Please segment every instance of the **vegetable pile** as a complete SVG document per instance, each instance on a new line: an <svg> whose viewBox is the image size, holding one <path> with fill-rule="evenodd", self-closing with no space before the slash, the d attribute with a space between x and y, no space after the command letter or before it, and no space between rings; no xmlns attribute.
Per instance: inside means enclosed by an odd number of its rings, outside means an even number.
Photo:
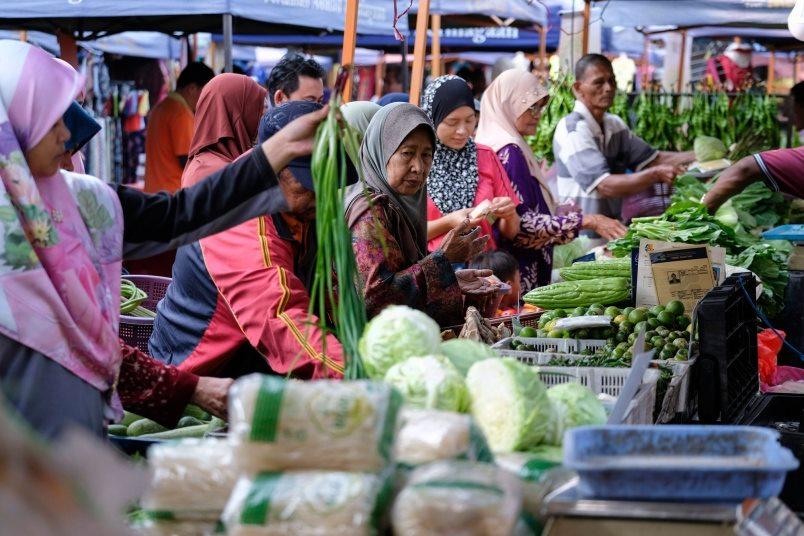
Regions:
<svg viewBox="0 0 804 536"><path fill-rule="evenodd" d="M122 278L120 290L121 297L120 312L121 315L147 318L156 318L156 313L140 305L148 299L148 295L140 289L132 282L126 278Z"/></svg>
<svg viewBox="0 0 804 536"><path fill-rule="evenodd" d="M226 423L219 418L210 416L207 412L194 405L188 405L185 409L182 417L174 429L169 429L151 420L130 412L125 411L123 420L117 424L113 424L108 427L108 434L113 436L136 437L141 439L164 440L205 437L211 432L217 431L226 427Z"/></svg>

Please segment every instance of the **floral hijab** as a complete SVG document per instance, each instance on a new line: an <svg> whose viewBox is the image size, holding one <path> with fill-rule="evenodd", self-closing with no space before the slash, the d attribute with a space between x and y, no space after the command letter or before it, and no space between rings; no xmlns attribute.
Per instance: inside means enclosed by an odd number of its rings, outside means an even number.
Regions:
<svg viewBox="0 0 804 536"><path fill-rule="evenodd" d="M427 179L428 195L443 216L457 210L474 206L479 178L478 171L477 148L475 142L471 138L461 150L455 150L443 144L436 135L436 148L431 169ZM437 78L428 85L422 96L422 108L431 120L435 128L452 112L463 105L474 109L474 97L467 83L462 79L453 75L446 75Z"/></svg>
<svg viewBox="0 0 804 536"><path fill-rule="evenodd" d="M102 392L110 393L115 383L120 361L118 336L120 275L122 244L122 212L116 194L108 185L92 177L63 172L47 177L33 178L25 153L42 141L82 88L82 77L70 67L60 63L40 49L18 41L0 40L0 157L0 333L48 357Z"/></svg>

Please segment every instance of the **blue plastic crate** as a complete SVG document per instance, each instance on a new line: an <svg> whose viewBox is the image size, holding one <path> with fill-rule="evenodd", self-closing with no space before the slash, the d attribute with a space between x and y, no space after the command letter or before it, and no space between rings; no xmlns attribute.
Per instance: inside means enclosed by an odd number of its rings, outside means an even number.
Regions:
<svg viewBox="0 0 804 536"><path fill-rule="evenodd" d="M564 466L579 472L578 494L584 498L681 501L738 502L750 497L765 498L779 495L787 473L800 465L791 452L778 443L779 434L772 430L748 426L667 426L605 426L576 428L567 431L564 438Z"/></svg>

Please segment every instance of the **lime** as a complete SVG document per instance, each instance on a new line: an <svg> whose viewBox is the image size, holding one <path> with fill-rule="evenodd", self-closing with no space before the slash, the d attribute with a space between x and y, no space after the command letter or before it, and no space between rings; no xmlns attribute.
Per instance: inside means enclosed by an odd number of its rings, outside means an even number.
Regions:
<svg viewBox="0 0 804 536"><path fill-rule="evenodd" d="M613 322L618 325L627 320L627 316L623 314L620 314L613 318Z"/></svg>
<svg viewBox="0 0 804 536"><path fill-rule="evenodd" d="M628 337L627 342L632 345L635 341L637 336L637 333L631 333Z"/></svg>
<svg viewBox="0 0 804 536"><path fill-rule="evenodd" d="M661 305L657 305L650 308L649 313L653 316L658 317L660 313L665 311L665 307Z"/></svg>
<svg viewBox="0 0 804 536"><path fill-rule="evenodd" d="M634 329L635 323L628 321L624 321L626 322L621 323L619 327L620 332L621 331L625 331L627 333L632 333Z"/></svg>
<svg viewBox="0 0 804 536"><path fill-rule="evenodd" d="M675 355L675 351L666 349L664 349L660 352L659 357L659 359L666 360L672 359Z"/></svg>
<svg viewBox="0 0 804 536"><path fill-rule="evenodd" d="M653 337L657 335L658 334L654 331L652 330L648 330L645 335L645 339L646 341L650 341Z"/></svg>
<svg viewBox="0 0 804 536"><path fill-rule="evenodd" d="M542 315L539 319L538 323L538 327L541 329L545 328L546 324L552 319L546 315Z"/></svg>
<svg viewBox="0 0 804 536"><path fill-rule="evenodd" d="M566 311L562 309L555 309L553 317L556 318L565 318L567 315Z"/></svg>
<svg viewBox="0 0 804 536"><path fill-rule="evenodd" d="M611 354L613 358L621 359L626 350L618 347L613 350Z"/></svg>
<svg viewBox="0 0 804 536"><path fill-rule="evenodd" d="M634 311L634 307L627 307L622 310L622 315L623 313L626 317L627 316L633 311Z"/></svg>
<svg viewBox="0 0 804 536"><path fill-rule="evenodd" d="M529 338L539 337L537 330L532 327L528 326L524 326L526 327L523 327L519 335L522 337Z"/></svg>
<svg viewBox="0 0 804 536"><path fill-rule="evenodd" d="M604 311L604 315L614 318L621 314L619 308L612 306L608 306Z"/></svg>
<svg viewBox="0 0 804 536"><path fill-rule="evenodd" d="M554 330L557 322L557 319L553 319L555 320L550 320L544 327L545 330L550 331Z"/></svg>
<svg viewBox="0 0 804 536"><path fill-rule="evenodd" d="M686 349L680 349L676 352L675 356L675 360L687 360L688 358L688 353Z"/></svg>
<svg viewBox="0 0 804 536"><path fill-rule="evenodd" d="M553 329L554 330L549 331L548 336L548 338L561 338L563 333L562 331Z"/></svg>
<svg viewBox="0 0 804 536"><path fill-rule="evenodd" d="M616 346L617 349L622 349L620 350L627 351L630 347L630 346L627 342L623 341Z"/></svg>
<svg viewBox="0 0 804 536"><path fill-rule="evenodd" d="M660 323L655 317L651 317L647 319L648 326L652 329L654 329L660 326Z"/></svg>
<svg viewBox="0 0 804 536"><path fill-rule="evenodd" d="M565 331L562 332L562 336L560 337L567 339L572 338L572 336L570 332L565 330Z"/></svg>
<svg viewBox="0 0 804 536"><path fill-rule="evenodd" d="M586 308L582 307L578 306L580 307L576 307L573 311L573 314L576 316L584 316L586 312Z"/></svg>
<svg viewBox="0 0 804 536"><path fill-rule="evenodd" d="M639 333L646 330L647 328L647 321L643 321L636 324L633 329L634 333Z"/></svg>
<svg viewBox="0 0 804 536"><path fill-rule="evenodd" d="M682 302L677 300L673 300L668 303L665 307L665 311L666 311L675 316L682 315L685 311L685 307Z"/></svg>
<svg viewBox="0 0 804 536"><path fill-rule="evenodd" d="M675 317L670 313L666 311L662 311L657 315L657 319L661 325L668 327L675 325Z"/></svg>
<svg viewBox="0 0 804 536"><path fill-rule="evenodd" d="M631 349L629 349L624 353L623 358L630 361L633 357L633 350Z"/></svg>
<svg viewBox="0 0 804 536"><path fill-rule="evenodd" d="M576 338L581 339L589 339L590 337L590 330L588 329L581 329L576 332Z"/></svg>
<svg viewBox="0 0 804 536"><path fill-rule="evenodd" d="M546 338L549 332L543 329L539 329L538 331L537 329L536 336L539 338Z"/></svg>
<svg viewBox="0 0 804 536"><path fill-rule="evenodd" d="M601 304L597 303L596 303L589 305L589 309L600 309L602 312L605 308L605 306Z"/></svg>
<svg viewBox="0 0 804 536"><path fill-rule="evenodd" d="M621 343L627 341L629 334L624 331L620 331L616 334L615 338L617 341Z"/></svg>
<svg viewBox="0 0 804 536"><path fill-rule="evenodd" d="M647 312L641 308L636 308L628 315L628 319L631 323L635 324L639 322L647 320Z"/></svg>
<svg viewBox="0 0 804 536"><path fill-rule="evenodd" d="M653 347L658 349L663 347L665 343L665 342L664 338L658 335L655 335L650 341L650 342Z"/></svg>
<svg viewBox="0 0 804 536"><path fill-rule="evenodd" d="M686 316L682 315L676 317L675 322L676 327L681 330L686 330L688 326L690 326L691 322L690 318Z"/></svg>
<svg viewBox="0 0 804 536"><path fill-rule="evenodd" d="M656 330L657 334L662 337L666 337L669 335L670 331L667 327L661 326L660 326L656 328Z"/></svg>
<svg viewBox="0 0 804 536"><path fill-rule="evenodd" d="M681 349L685 349L688 347L689 341L683 338L680 338L680 337L673 340L673 344L678 348Z"/></svg>

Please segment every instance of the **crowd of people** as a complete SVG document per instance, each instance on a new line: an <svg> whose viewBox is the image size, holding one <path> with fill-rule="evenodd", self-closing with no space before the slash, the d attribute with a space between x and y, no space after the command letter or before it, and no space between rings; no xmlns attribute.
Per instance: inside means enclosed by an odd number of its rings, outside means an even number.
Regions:
<svg viewBox="0 0 804 536"><path fill-rule="evenodd" d="M8 402L44 437L57 437L67 425L76 424L99 434L125 408L171 426L189 401L225 418L226 394L233 378L255 371L304 379L340 377L343 373L343 354L337 339L320 332L308 316L316 253L315 193L310 158L316 126L326 117L324 71L314 61L294 54L280 61L263 87L242 74L215 74L201 64L190 64L178 79L177 89L152 111L148 127L145 192L75 172L81 144L97 132L95 121L74 104L84 84L80 73L35 47L17 41L0 41L4 67L0 76L0 229L0 383ZM549 94L533 74L512 68L483 88L451 74L431 80L418 107L403 94L389 94L377 103L353 102L342 107L343 118L363 137L359 157L363 180L347 188L344 201L362 293L370 319L391 303L421 309L445 327L461 323L467 308L495 290L490 275L512 287L502 306L516 306L522 294L551 281L553 247L585 234L605 241L625 235L623 198L641 196L633 215L650 212L657 187L670 183L693 154L657 152L609 112L617 86L609 59L590 53L576 64L576 108L558 124L554 141L559 186L552 188L524 138L535 133ZM148 349L130 347L118 340L118 305L122 261L165 259L172 281L158 308ZM770 152L734 167L741 180L729 178L705 200L713 208L748 179L760 175L782 188L787 167L779 153Z"/></svg>

